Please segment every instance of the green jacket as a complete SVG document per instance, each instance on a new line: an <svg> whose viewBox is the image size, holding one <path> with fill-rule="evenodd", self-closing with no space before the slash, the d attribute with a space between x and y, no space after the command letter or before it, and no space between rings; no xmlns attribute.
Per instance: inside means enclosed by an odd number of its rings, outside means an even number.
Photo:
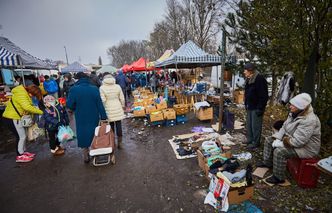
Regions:
<svg viewBox="0 0 332 213"><path fill-rule="evenodd" d="M32 100L25 88L21 85L19 85L12 90L12 97L11 99L20 115L19 116L18 114L15 110L11 102L9 101L5 110L3 114L3 117L10 119L18 120L22 117L20 117L21 114L21 116L29 114L43 114L43 112L39 109L37 107L33 106Z"/></svg>

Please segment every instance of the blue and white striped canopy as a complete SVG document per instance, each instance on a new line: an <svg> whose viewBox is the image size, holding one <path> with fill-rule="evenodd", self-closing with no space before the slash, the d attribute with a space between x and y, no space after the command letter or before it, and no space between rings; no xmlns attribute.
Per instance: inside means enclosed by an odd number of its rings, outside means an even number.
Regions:
<svg viewBox="0 0 332 213"><path fill-rule="evenodd" d="M19 58L16 54L12 53L3 47L0 47L0 66L7 67L7 66L10 67L18 66L20 64L19 59Z"/></svg>
<svg viewBox="0 0 332 213"><path fill-rule="evenodd" d="M87 67L78 62L75 62L71 64L66 67L65 67L61 69L61 73L76 72L76 73L79 72L86 72L90 71Z"/></svg>
<svg viewBox="0 0 332 213"><path fill-rule="evenodd" d="M0 37L0 67L26 68L33 69L55 69L51 65L40 59L31 55L20 48L13 43L11 41L4 37Z"/></svg>
<svg viewBox="0 0 332 213"><path fill-rule="evenodd" d="M170 57L164 61L161 62L156 64L155 67L166 68L186 68L203 67L219 65L221 62L221 57L216 55L212 55L207 53L196 45L193 41L189 40L188 42L184 44Z"/></svg>

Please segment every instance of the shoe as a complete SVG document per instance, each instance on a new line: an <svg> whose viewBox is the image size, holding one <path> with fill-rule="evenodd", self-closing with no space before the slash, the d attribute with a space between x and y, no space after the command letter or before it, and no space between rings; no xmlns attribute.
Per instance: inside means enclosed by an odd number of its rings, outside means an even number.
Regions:
<svg viewBox="0 0 332 213"><path fill-rule="evenodd" d="M61 146L57 146L59 150L65 150L67 149Z"/></svg>
<svg viewBox="0 0 332 213"><path fill-rule="evenodd" d="M272 176L266 179L265 181L271 184L280 184L285 183L285 180L281 180L276 177L273 175Z"/></svg>
<svg viewBox="0 0 332 213"><path fill-rule="evenodd" d="M19 163L24 163L32 161L34 158L29 157L25 155L21 155L16 157L16 162L18 163L21 162Z"/></svg>
<svg viewBox="0 0 332 213"><path fill-rule="evenodd" d="M25 152L21 155L29 156L27 157L33 158L37 155L36 154L28 152Z"/></svg>
<svg viewBox="0 0 332 213"><path fill-rule="evenodd" d="M270 165L265 164L263 161L260 161L256 163L256 167L263 167L267 168L272 169L272 166Z"/></svg>
<svg viewBox="0 0 332 213"><path fill-rule="evenodd" d="M243 141L242 143L241 141L241 145L246 146L250 145L251 143L247 141Z"/></svg>
<svg viewBox="0 0 332 213"><path fill-rule="evenodd" d="M54 153L52 149L52 152L54 156L59 156L64 154L66 152L62 149L59 148L55 150L54 149Z"/></svg>
<svg viewBox="0 0 332 213"><path fill-rule="evenodd" d="M255 149L259 148L259 145L251 144L250 143L247 147L248 150L255 150Z"/></svg>

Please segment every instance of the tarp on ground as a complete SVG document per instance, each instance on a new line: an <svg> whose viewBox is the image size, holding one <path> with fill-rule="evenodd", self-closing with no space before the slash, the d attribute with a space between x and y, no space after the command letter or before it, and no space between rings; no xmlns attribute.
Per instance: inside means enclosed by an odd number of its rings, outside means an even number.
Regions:
<svg viewBox="0 0 332 213"><path fill-rule="evenodd" d="M154 66L158 63L160 63L164 61L170 57L174 52L174 50L172 49L168 50L166 50L162 55L160 58L155 61L147 63L147 67L149 68L152 67L156 67Z"/></svg>
<svg viewBox="0 0 332 213"><path fill-rule="evenodd" d="M73 63L69 65L68 66L61 69L61 73L65 73L74 72L76 73L81 72L88 72L90 71L89 68L88 68L82 64L76 61L76 62Z"/></svg>
<svg viewBox="0 0 332 213"><path fill-rule="evenodd" d="M39 69L54 69L57 68L40 59L31 55L16 45L8 39L0 36L0 67L17 68Z"/></svg>
<svg viewBox="0 0 332 213"><path fill-rule="evenodd" d="M214 55L207 53L195 44L193 41L189 40L189 41L181 46L172 56L165 60L155 65L156 67L165 68L186 68L205 67L219 65L221 62L221 56Z"/></svg>
<svg viewBox="0 0 332 213"><path fill-rule="evenodd" d="M110 65L103 65L101 68L96 71L97 74L104 73L113 73L117 72L117 69L114 67Z"/></svg>

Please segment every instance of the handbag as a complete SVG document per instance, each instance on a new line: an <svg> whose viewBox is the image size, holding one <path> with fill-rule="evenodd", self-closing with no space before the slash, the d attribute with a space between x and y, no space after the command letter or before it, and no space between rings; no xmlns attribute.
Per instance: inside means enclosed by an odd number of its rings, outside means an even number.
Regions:
<svg viewBox="0 0 332 213"><path fill-rule="evenodd" d="M27 135L28 141L32 141L37 139L39 137L43 135L44 135L44 131L43 130L39 128L37 124L33 124L33 125L27 128Z"/></svg>
<svg viewBox="0 0 332 213"><path fill-rule="evenodd" d="M31 127L34 123L34 122L31 115L25 115L21 116L21 115L18 111L13 102L12 99L10 101L16 112L21 118L20 120L22 124L23 127Z"/></svg>

